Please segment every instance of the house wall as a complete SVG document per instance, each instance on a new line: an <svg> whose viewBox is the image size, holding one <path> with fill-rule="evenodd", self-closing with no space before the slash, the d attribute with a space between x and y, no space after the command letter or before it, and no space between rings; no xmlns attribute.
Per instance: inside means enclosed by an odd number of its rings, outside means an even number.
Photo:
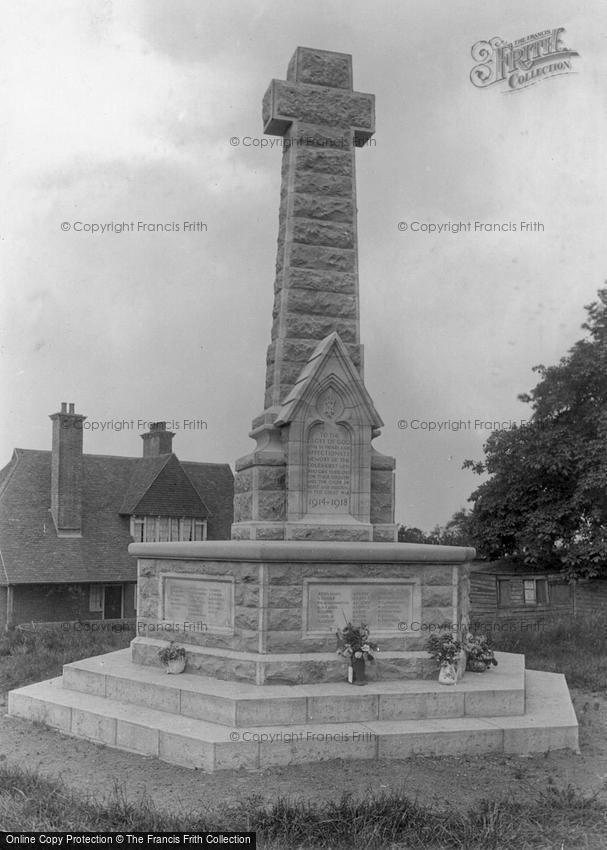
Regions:
<svg viewBox="0 0 607 850"><path fill-rule="evenodd" d="M63 585L18 585L13 587L13 607L10 625L32 622L67 622L81 620L96 620L102 617L101 612L90 612L89 607L89 584ZM123 583L123 619L135 618L135 595L136 582ZM6 627L6 595L3 602L0 594L0 627ZM6 591L5 587L0 589Z"/></svg>

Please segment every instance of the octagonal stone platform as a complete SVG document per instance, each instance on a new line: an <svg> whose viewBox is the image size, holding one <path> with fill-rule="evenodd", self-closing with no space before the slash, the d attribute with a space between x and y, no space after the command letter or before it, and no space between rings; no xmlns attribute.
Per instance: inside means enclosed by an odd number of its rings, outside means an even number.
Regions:
<svg viewBox="0 0 607 850"><path fill-rule="evenodd" d="M268 687L221 681L190 673L174 676L132 663L128 649L109 654L65 665L63 676L10 692L9 715L43 723L65 733L188 767L210 771L242 767L251 769L332 759L404 758L415 754L448 755L500 752L521 755L565 748L578 750L577 722L563 675L526 671L521 655L498 653L499 666L483 674L466 673L456 686L444 686L435 681L376 682L360 688L345 683Z"/></svg>

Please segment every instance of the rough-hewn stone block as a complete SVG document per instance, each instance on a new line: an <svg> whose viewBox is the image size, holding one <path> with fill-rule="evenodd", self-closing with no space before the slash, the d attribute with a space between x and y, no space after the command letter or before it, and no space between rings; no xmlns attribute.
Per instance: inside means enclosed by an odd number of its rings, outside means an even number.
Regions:
<svg viewBox="0 0 607 850"><path fill-rule="evenodd" d="M303 146L297 149L297 167L310 171L344 176L352 179L354 171L354 155L352 150L325 150L314 147Z"/></svg>
<svg viewBox="0 0 607 850"><path fill-rule="evenodd" d="M458 568L457 566L429 564L423 566L422 577L422 585L446 585L452 582L453 570Z"/></svg>
<svg viewBox="0 0 607 850"><path fill-rule="evenodd" d="M292 216L334 222L342 222L353 225L355 218L355 209L352 199L347 196L338 197L324 196L313 194L298 193L292 199Z"/></svg>
<svg viewBox="0 0 607 850"><path fill-rule="evenodd" d="M286 515L285 502L285 496L284 492L264 491L258 491L257 498L258 505L255 518L259 520L270 520L275 521L284 519Z"/></svg>
<svg viewBox="0 0 607 850"><path fill-rule="evenodd" d="M319 314L323 316L337 316L349 319L355 320L357 316L357 299L352 295L342 293L322 292L314 292L304 289L289 289L287 298L288 312L307 314Z"/></svg>
<svg viewBox="0 0 607 850"><path fill-rule="evenodd" d="M315 270L323 270L343 272L354 272L356 267L356 253L351 249L310 246L297 243L291 243L290 262L292 266L309 268Z"/></svg>
<svg viewBox="0 0 607 850"><path fill-rule="evenodd" d="M328 246L344 248L353 248L355 243L353 227L345 223L323 222L305 218L293 218L289 233L290 239L294 242L316 246Z"/></svg>
<svg viewBox="0 0 607 850"><path fill-rule="evenodd" d="M304 147L313 148L317 147L323 150L331 149L340 150L352 150L354 146L354 133L352 129L314 124L304 121L298 121L291 125L285 136L285 141L289 142L292 147Z"/></svg>
<svg viewBox="0 0 607 850"><path fill-rule="evenodd" d="M302 613L299 607L287 607L283 608L269 608L267 614L267 628L273 630L292 631L301 629L302 623Z"/></svg>
<svg viewBox="0 0 607 850"><path fill-rule="evenodd" d="M252 519L252 496L251 491L247 493L235 493L234 500L234 521L239 522Z"/></svg>
<svg viewBox="0 0 607 850"><path fill-rule="evenodd" d="M287 314L286 319L286 335L293 338L310 338L317 341L324 339L328 334L336 330L345 343L357 343L358 326L354 320L328 318L320 316L308 316L296 314Z"/></svg>
<svg viewBox="0 0 607 850"><path fill-rule="evenodd" d="M295 52L289 63L287 73L287 79L292 82L306 83L352 90L352 61L350 55L299 47Z"/></svg>
<svg viewBox="0 0 607 850"><path fill-rule="evenodd" d="M422 587L422 605L425 607L430 606L435 607L451 606L453 598L453 589L452 585L441 586L439 585L427 585Z"/></svg>
<svg viewBox="0 0 607 850"><path fill-rule="evenodd" d="M378 493L371 491L371 500L370 519L372 523L382 524L394 521L394 509L391 494Z"/></svg>
<svg viewBox="0 0 607 850"><path fill-rule="evenodd" d="M330 292L339 292L354 295L356 294L356 279L354 274L348 273L331 272L318 270L290 268L284 277L284 287L290 289L296 288L303 290L322 290Z"/></svg>
<svg viewBox="0 0 607 850"><path fill-rule="evenodd" d="M250 491L252 487L252 472L250 468L237 473L234 480L234 489L235 493L242 493Z"/></svg>
<svg viewBox="0 0 607 850"><path fill-rule="evenodd" d="M297 607L301 609L303 602L303 584L298 584L280 585L278 586L270 585L267 590L267 606L277 608Z"/></svg>
<svg viewBox="0 0 607 850"><path fill-rule="evenodd" d="M257 478L256 485L259 490L280 490L285 488L285 478L286 474L285 467L258 467L257 472Z"/></svg>
<svg viewBox="0 0 607 850"><path fill-rule="evenodd" d="M371 475L371 493L380 493L389 495L391 501L394 484L394 473L390 470L372 470Z"/></svg>
<svg viewBox="0 0 607 850"><path fill-rule="evenodd" d="M250 607L236 606L234 614L234 624L236 629L256 630L259 625L259 613L257 608Z"/></svg>
<svg viewBox="0 0 607 850"><path fill-rule="evenodd" d="M293 189L296 193L302 193L307 195L330 196L344 196L351 199L352 193L352 183L350 179L344 176L319 173L311 171L303 171L297 170L294 176Z"/></svg>

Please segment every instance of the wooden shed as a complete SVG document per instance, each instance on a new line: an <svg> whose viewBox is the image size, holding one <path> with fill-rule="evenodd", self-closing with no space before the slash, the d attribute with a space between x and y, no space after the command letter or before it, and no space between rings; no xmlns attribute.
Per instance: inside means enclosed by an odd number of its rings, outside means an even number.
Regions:
<svg viewBox="0 0 607 850"><path fill-rule="evenodd" d="M508 620L513 621L536 622L545 621L556 616L572 615L575 611L575 586L564 581L562 573L558 571L540 571L531 569L526 565L518 565L508 561L481 562L477 561L472 566L470 576L471 621L486 623L485 629L491 628L489 624Z"/></svg>

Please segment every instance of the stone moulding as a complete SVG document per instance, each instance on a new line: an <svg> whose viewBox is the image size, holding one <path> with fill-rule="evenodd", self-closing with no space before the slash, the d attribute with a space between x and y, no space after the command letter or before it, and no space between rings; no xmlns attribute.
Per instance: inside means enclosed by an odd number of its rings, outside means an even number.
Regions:
<svg viewBox="0 0 607 850"><path fill-rule="evenodd" d="M350 563L354 562L367 563L404 563L421 562L431 564L463 563L474 559L476 553L473 548L409 543L363 543L311 541L278 541L224 540L220 541L133 543L129 545L129 554L142 559L199 560L254 561L266 562L273 561Z"/></svg>

